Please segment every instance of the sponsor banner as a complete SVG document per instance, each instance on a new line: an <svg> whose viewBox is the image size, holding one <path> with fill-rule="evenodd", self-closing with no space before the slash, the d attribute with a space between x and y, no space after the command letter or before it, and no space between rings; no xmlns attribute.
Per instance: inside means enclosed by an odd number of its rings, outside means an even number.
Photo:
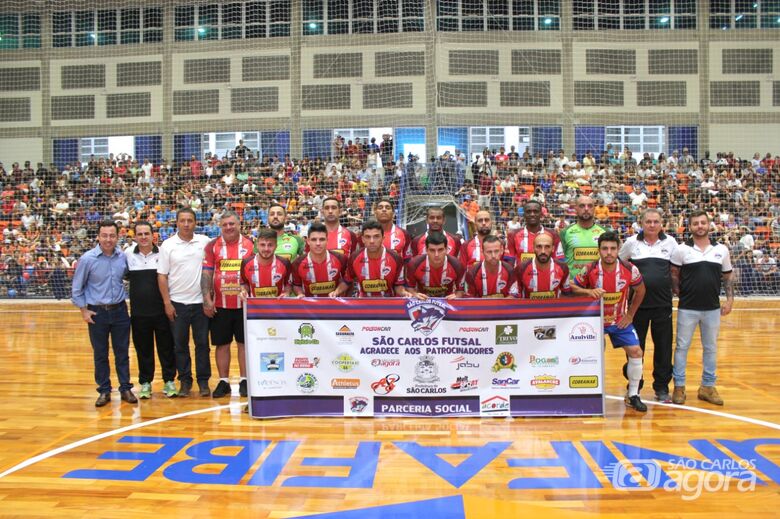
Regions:
<svg viewBox="0 0 780 519"><path fill-rule="evenodd" d="M549 403L548 415L561 414L556 406L568 396L602 395L603 331L599 301L575 298L551 301L469 299L416 301L398 298L364 299L252 299L246 303L246 340L249 387L253 403L266 400L274 405L250 405L252 417L311 415L334 416L503 416L544 415L544 404L527 412L513 404L515 398L536 398ZM324 408L298 402L308 399L331 402ZM277 403L286 398L295 403L288 410ZM593 406L583 406L581 414L593 414Z"/></svg>

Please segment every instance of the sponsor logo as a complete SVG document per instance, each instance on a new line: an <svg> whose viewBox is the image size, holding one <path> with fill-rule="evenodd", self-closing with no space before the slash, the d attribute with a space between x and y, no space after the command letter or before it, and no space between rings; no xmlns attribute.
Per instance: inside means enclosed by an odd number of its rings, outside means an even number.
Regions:
<svg viewBox="0 0 780 519"><path fill-rule="evenodd" d="M277 329L274 327L269 327L268 329L267 327L267 332L268 336L272 337L276 337L277 335Z"/></svg>
<svg viewBox="0 0 780 519"><path fill-rule="evenodd" d="M456 365L456 370L464 369L469 368L479 368L481 364L477 363L473 363L469 361L463 356L459 356L449 362Z"/></svg>
<svg viewBox="0 0 780 519"><path fill-rule="evenodd" d="M422 301L410 300L406 305L407 312L411 320L411 325L414 330L428 336L435 330L446 315L447 307L443 303L434 300Z"/></svg>
<svg viewBox="0 0 780 519"><path fill-rule="evenodd" d="M534 335L537 340L556 340L556 326L535 326L534 329Z"/></svg>
<svg viewBox="0 0 780 519"><path fill-rule="evenodd" d="M589 364L598 364L598 359L594 356L583 357L577 356L572 356L569 360L570 365Z"/></svg>
<svg viewBox="0 0 780 519"><path fill-rule="evenodd" d="M295 345L302 345L319 344L320 341L314 338L315 330L314 326L310 323L303 323L299 326L298 331L300 338L294 340Z"/></svg>
<svg viewBox="0 0 780 519"><path fill-rule="evenodd" d="M492 387L497 388L518 387L520 383L520 379L513 378L509 376L508 378L502 379L497 378L493 378L491 382Z"/></svg>
<svg viewBox="0 0 780 519"><path fill-rule="evenodd" d="M573 257L575 261L595 261L599 256L599 252L597 247L582 247L578 248L575 248Z"/></svg>
<svg viewBox="0 0 780 519"><path fill-rule="evenodd" d="M387 326L363 326L361 331L376 332L388 332L392 329L391 328Z"/></svg>
<svg viewBox="0 0 780 519"><path fill-rule="evenodd" d="M270 391L275 390L280 390L287 386L287 381L283 380L267 379L260 379L258 382L258 386L264 390Z"/></svg>
<svg viewBox="0 0 780 519"><path fill-rule="evenodd" d="M357 389L360 385L360 379L354 378L333 378L331 381L331 385L332 389Z"/></svg>
<svg viewBox="0 0 780 519"><path fill-rule="evenodd" d="M375 293L384 292L388 290L388 282L384 279L380 279L378 280L365 280L361 282L361 286L364 292L369 293Z"/></svg>
<svg viewBox="0 0 780 519"><path fill-rule="evenodd" d="M498 415L507 415L510 409L510 403L508 398L496 395L480 401L480 412L484 415L489 415L493 414Z"/></svg>
<svg viewBox="0 0 780 519"><path fill-rule="evenodd" d="M569 334L569 340L577 342L590 341L596 341L598 337L592 325L586 322L582 322L575 324Z"/></svg>
<svg viewBox="0 0 780 519"><path fill-rule="evenodd" d="M261 372L284 372L284 353L279 352L277 353L261 353Z"/></svg>
<svg viewBox="0 0 780 519"><path fill-rule="evenodd" d="M529 382L532 386L538 390L551 390L555 388L560 385L560 380L554 376L548 375L541 375L533 377L535 378Z"/></svg>
<svg viewBox="0 0 780 519"><path fill-rule="evenodd" d="M420 360L415 367L415 374L414 381L423 384L433 384L439 381L438 372L438 366L434 361L434 357L429 355L419 356Z"/></svg>
<svg viewBox="0 0 780 519"><path fill-rule="evenodd" d="M307 372L298 376L296 383L299 390L304 393L312 393L317 389L318 385L318 381L315 375Z"/></svg>
<svg viewBox="0 0 780 519"><path fill-rule="evenodd" d="M490 328L486 327L466 326L462 326L464 327L459 327L459 332L462 333L477 333L488 332Z"/></svg>
<svg viewBox="0 0 780 519"><path fill-rule="evenodd" d="M336 335L340 342L345 343L351 343L354 337L354 333L347 325L343 325L336 331Z"/></svg>
<svg viewBox="0 0 780 519"><path fill-rule="evenodd" d="M293 368L298 369L310 369L318 367L320 360L318 357L313 357L310 361L309 357L295 357L293 361Z"/></svg>
<svg viewBox="0 0 780 519"><path fill-rule="evenodd" d="M410 404L382 403L380 406L380 412L390 414L405 414L426 415L461 414L467 414L472 412L470 404L438 404L434 405L426 404Z"/></svg>
<svg viewBox="0 0 780 519"><path fill-rule="evenodd" d="M342 372L347 373L352 371L359 363L357 360L347 353L343 353L338 356L332 361L332 365Z"/></svg>
<svg viewBox="0 0 780 519"><path fill-rule="evenodd" d="M375 358L371 360L371 367L395 367L400 366L400 359L383 359Z"/></svg>
<svg viewBox="0 0 780 519"><path fill-rule="evenodd" d="M559 356L549 357L539 357L534 355L530 355L529 360L529 364L533 367L548 367L557 366L559 363Z"/></svg>
<svg viewBox="0 0 780 519"><path fill-rule="evenodd" d="M496 361L492 369L493 372L499 372L500 370L507 369L514 371L516 370L516 366L514 357L512 353L508 352L502 352L497 356Z"/></svg>
<svg viewBox="0 0 780 519"><path fill-rule="evenodd" d="M597 388L599 384L598 377L599 376L594 375L590 376L569 376L569 387L574 389L583 388Z"/></svg>
<svg viewBox="0 0 780 519"><path fill-rule="evenodd" d="M357 396L359 397L353 397L349 399L350 407L350 411L357 414L361 413L367 408L368 404L368 398Z"/></svg>
<svg viewBox="0 0 780 519"><path fill-rule="evenodd" d="M400 380L400 376L397 374L389 374L379 380L371 383L371 388L375 394L384 395L391 393L396 387L396 383Z"/></svg>
<svg viewBox="0 0 780 519"><path fill-rule="evenodd" d="M463 392L471 390L478 389L478 379L473 380L469 380L469 376L459 376L454 383L450 386L452 390Z"/></svg>
<svg viewBox="0 0 780 519"><path fill-rule="evenodd" d="M283 341L287 338L278 336L278 331L276 327L267 327L266 330L266 336L257 338L258 341Z"/></svg>
<svg viewBox="0 0 780 519"><path fill-rule="evenodd" d="M516 324L505 324L501 325L496 325L495 334L496 345L501 345L518 344L518 328Z"/></svg>

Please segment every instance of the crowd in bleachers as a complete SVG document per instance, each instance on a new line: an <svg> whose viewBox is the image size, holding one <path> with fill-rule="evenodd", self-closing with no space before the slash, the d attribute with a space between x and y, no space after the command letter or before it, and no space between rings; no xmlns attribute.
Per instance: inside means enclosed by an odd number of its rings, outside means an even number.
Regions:
<svg viewBox="0 0 780 519"><path fill-rule="evenodd" d="M655 206L664 212L668 232L683 239L686 213L696 208L709 211L716 236L731 248L743 295L761 290L775 295L780 288L777 264L780 245L780 156L756 154L747 160L726 152L695 158L686 148L666 155L635 157L630 150L608 149L577 156L558 150L545 154L486 149L472 161L459 149L421 163L418 157L394 156L392 138L387 134L379 144L375 139L334 140L332 157L293 159L288 156L257 156L243 143L221 158L209 154L176 163L164 159L155 163L126 155L97 158L63 167L14 163L8 170L0 163L0 297L35 296L69 298L68 278L78 257L94 245L97 223L107 218L119 222L124 245L132 244L132 222L146 220L155 225L158 243L175 232L174 215L178 208L190 207L197 213L198 231L212 237L219 235L218 218L228 208L241 214L246 235L251 235L267 222L267 207L274 202L286 206L290 229L305 234L308 225L319 218L323 199L331 195L343 201L343 225L355 227L372 212L372 204L382 196L396 200L407 194L453 194L467 221L481 207L490 209L500 235L522 224L522 204L529 199L541 200L546 206L546 226L559 228L573 222L573 200L580 194L591 194L597 202L596 220L619 231L623 236L638 232L637 218L642 209Z"/></svg>

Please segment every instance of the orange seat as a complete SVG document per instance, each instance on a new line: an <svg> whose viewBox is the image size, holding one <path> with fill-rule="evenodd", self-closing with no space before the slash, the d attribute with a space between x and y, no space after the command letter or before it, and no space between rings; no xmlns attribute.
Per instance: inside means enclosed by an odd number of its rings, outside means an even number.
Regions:
<svg viewBox="0 0 780 519"><path fill-rule="evenodd" d="M760 226L755 229L754 233L759 237L764 240L768 239L769 235L771 231L769 227L765 226Z"/></svg>
<svg viewBox="0 0 780 519"><path fill-rule="evenodd" d="M533 194L535 190L535 186L531 184L522 185L523 190L529 195L529 196Z"/></svg>

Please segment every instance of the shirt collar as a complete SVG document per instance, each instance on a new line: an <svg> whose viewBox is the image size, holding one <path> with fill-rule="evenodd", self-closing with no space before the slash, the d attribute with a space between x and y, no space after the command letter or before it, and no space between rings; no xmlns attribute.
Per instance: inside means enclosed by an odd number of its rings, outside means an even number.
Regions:
<svg viewBox="0 0 780 519"><path fill-rule="evenodd" d="M133 248L133 253L137 254L141 254L140 247L137 243ZM157 245L153 244L152 251L150 252L154 253L158 253L159 249Z"/></svg>
<svg viewBox="0 0 780 519"><path fill-rule="evenodd" d="M101 245L97 245L93 250L96 252L96 256L101 256L101 255L105 256L100 246ZM116 246L114 250L112 255L109 257L112 257L122 252L118 245Z"/></svg>
<svg viewBox="0 0 780 519"><path fill-rule="evenodd" d="M664 232L665 231L660 231L658 237L659 241L664 240L668 237L667 236ZM644 232L642 229L637 235L637 240L642 241L644 241Z"/></svg>

